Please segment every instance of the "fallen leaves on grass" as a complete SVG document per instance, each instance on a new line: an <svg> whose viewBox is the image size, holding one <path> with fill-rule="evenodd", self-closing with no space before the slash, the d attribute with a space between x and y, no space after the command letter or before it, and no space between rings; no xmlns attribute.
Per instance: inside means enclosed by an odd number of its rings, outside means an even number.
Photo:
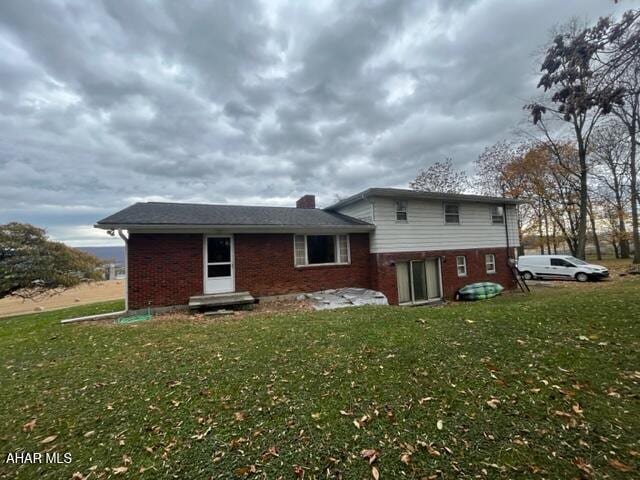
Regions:
<svg viewBox="0 0 640 480"><path fill-rule="evenodd" d="M235 474L239 476L247 476L251 474L253 474L257 472L257 470L256 466L252 464L252 465L247 466L239 467L234 470Z"/></svg>
<svg viewBox="0 0 640 480"><path fill-rule="evenodd" d="M371 474L373 479L375 480L379 480L380 476L379 469L378 471L377 467L373 466L371 470Z"/></svg>
<svg viewBox="0 0 640 480"><path fill-rule="evenodd" d="M442 430L443 428L443 422L442 420L438 420L436 424L436 426L438 430Z"/></svg>
<svg viewBox="0 0 640 480"><path fill-rule="evenodd" d="M122 474L126 473L128 471L128 467L124 466L119 466L121 467L116 467L112 469L112 471L115 475Z"/></svg>
<svg viewBox="0 0 640 480"><path fill-rule="evenodd" d="M500 400L494 397L487 401L486 403L489 407L496 410L501 402Z"/></svg>
<svg viewBox="0 0 640 480"><path fill-rule="evenodd" d="M56 435L52 435L50 436L49 436L40 441L40 444L47 444L52 442L56 440L57 436Z"/></svg>
<svg viewBox="0 0 640 480"><path fill-rule="evenodd" d="M590 476L593 475L594 471L591 465L587 463L584 459L580 457L576 457L572 462L578 469Z"/></svg>
<svg viewBox="0 0 640 480"><path fill-rule="evenodd" d="M379 456L380 454L379 450L375 449L365 449L360 452L361 457L367 460L370 465L374 463Z"/></svg>
<svg viewBox="0 0 640 480"><path fill-rule="evenodd" d="M36 419L32 419L32 420L26 423L22 426L22 430L25 432L32 432L35 427L36 423Z"/></svg>
<svg viewBox="0 0 640 480"><path fill-rule="evenodd" d="M271 457L279 457L279 453L278 452L277 447L273 446L269 447L267 451L263 452L261 456L262 460L265 461L269 459Z"/></svg>
<svg viewBox="0 0 640 480"><path fill-rule="evenodd" d="M625 464L622 462L616 459L610 459L608 462L610 466L611 466L615 469L622 472L630 472L634 470L632 466Z"/></svg>

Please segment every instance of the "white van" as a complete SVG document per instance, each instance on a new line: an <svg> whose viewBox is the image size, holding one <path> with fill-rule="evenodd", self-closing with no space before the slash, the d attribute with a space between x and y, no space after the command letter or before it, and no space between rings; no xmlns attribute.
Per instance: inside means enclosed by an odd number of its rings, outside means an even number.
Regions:
<svg viewBox="0 0 640 480"><path fill-rule="evenodd" d="M525 280L538 279L574 279L578 281L583 282L605 278L609 276L609 272L607 268L599 265L590 264L575 257L562 255L526 255L518 258L517 267L518 271Z"/></svg>

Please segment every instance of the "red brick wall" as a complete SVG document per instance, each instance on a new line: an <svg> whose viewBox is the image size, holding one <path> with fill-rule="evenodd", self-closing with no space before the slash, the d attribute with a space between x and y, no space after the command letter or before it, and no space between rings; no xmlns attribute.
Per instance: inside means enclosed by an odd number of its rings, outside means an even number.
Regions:
<svg viewBox="0 0 640 480"><path fill-rule="evenodd" d="M507 253L504 247L493 248L413 252L407 252L372 254L372 287L382 291L387 297L390 304L398 304L397 280L395 265L395 261L417 260L436 257L441 257L443 291L445 298L453 299L457 290L468 284L481 281L490 281L498 283L507 289L515 287L515 282L507 262ZM467 277L457 277L456 257L460 255L465 255L467 259ZM494 253L496 257L496 274L486 274L484 254Z"/></svg>
<svg viewBox="0 0 640 480"><path fill-rule="evenodd" d="M255 296L263 296L315 291L324 289L346 287L358 287L369 288L371 284L369 243L369 234L350 234L351 263L349 265L294 267L293 234L234 234L236 265L236 291L248 291Z"/></svg>
<svg viewBox="0 0 640 480"><path fill-rule="evenodd" d="M370 287L370 259L368 234L350 234L351 264L319 267L294 267L293 234L235 234L234 238L235 258L235 291L248 291L255 296L275 295L343 287ZM145 309L150 301L152 307L187 305L190 296L203 294L203 234L131 234L129 239L128 260L129 309Z"/></svg>
<svg viewBox="0 0 640 480"><path fill-rule="evenodd" d="M503 248L369 254L369 234L350 234L351 264L319 267L294 267L293 234L235 234L235 291L248 291L255 296L262 296L314 291L331 288L350 287L374 288L384 292L391 304L398 304L395 261L442 257L443 290L446 298L453 298L457 290L467 284L479 281L494 281L512 289L515 284L506 262L508 256ZM187 304L190 296L203 294L203 236L199 234L130 234L128 256L129 309L146 308L151 301L151 307L157 307ZM456 255L466 255L468 275L461 278L456 275ZM497 274L485 273L485 253L495 253Z"/></svg>
<svg viewBox="0 0 640 480"><path fill-rule="evenodd" d="M203 236L199 234L131 234L128 243L128 284L129 308L134 310L145 308L151 303L152 308L156 307L188 304L189 297L203 293Z"/></svg>

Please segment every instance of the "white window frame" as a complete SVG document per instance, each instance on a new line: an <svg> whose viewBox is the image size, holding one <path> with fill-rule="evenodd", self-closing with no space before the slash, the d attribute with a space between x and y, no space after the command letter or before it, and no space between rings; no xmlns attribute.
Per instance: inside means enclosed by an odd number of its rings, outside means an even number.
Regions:
<svg viewBox="0 0 640 480"><path fill-rule="evenodd" d="M351 264L350 239L350 234L313 233L315 234L294 234L293 239L294 268L302 268L337 265L347 265ZM335 260L337 261L326 263L319 263L309 264L308 255L308 246L307 237L309 236L332 236L334 239L334 246ZM304 264L297 263L296 246L296 237L304 237ZM347 262L340 262L341 253L340 248L340 243L339 236L346 236Z"/></svg>
<svg viewBox="0 0 640 480"><path fill-rule="evenodd" d="M456 262L457 276L460 277L466 277L468 274L466 256L462 255L460 256L456 256ZM464 270L464 274L460 272L461 266ZM460 263L460 259L462 259L462 263Z"/></svg>
<svg viewBox="0 0 640 480"><path fill-rule="evenodd" d="M499 205L493 205L490 207L491 223L493 225L498 226L502 226L505 224L506 220L506 210L503 206ZM493 213L495 209L500 209L502 210L502 214ZM497 222L494 220L498 219L499 217L501 221Z"/></svg>
<svg viewBox="0 0 640 480"><path fill-rule="evenodd" d="M496 258L495 254L491 253L487 254L485 254L485 265L486 273L489 274L494 274L497 272L496 265ZM491 269L488 265L492 265Z"/></svg>
<svg viewBox="0 0 640 480"><path fill-rule="evenodd" d="M404 223L408 222L408 201L406 200L396 200L395 203L395 208L396 222ZM398 218L399 213L400 214L404 214L405 219ZM400 208L401 204L404 204L404 209Z"/></svg>
<svg viewBox="0 0 640 480"><path fill-rule="evenodd" d="M461 212L460 205L459 203L451 202L446 202L444 203L443 204L443 221L445 225L459 225L462 223L461 220ZM447 206L456 206L457 210L457 214L458 220L456 223L451 222L447 222ZM454 214L450 214L448 215L452 215Z"/></svg>

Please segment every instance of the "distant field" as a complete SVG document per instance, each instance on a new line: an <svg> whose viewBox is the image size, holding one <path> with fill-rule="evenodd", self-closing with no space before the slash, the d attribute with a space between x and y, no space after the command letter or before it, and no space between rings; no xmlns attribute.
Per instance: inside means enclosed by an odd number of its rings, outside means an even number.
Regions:
<svg viewBox="0 0 640 480"><path fill-rule="evenodd" d="M47 311L99 302L122 299L124 298L125 280L111 280L82 285L64 292L60 294L44 298L39 301L24 300L17 298L6 298L0 299L0 317L3 317L39 311L41 307L45 312Z"/></svg>

